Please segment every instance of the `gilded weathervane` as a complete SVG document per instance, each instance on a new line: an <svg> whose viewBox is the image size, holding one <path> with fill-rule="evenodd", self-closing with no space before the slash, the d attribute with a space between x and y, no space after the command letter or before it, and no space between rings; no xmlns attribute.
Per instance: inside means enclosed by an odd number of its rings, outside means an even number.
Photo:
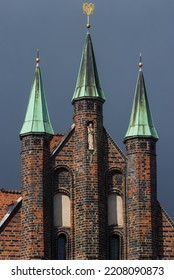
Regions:
<svg viewBox="0 0 174 280"><path fill-rule="evenodd" d="M88 29L91 27L90 22L90 16L94 11L94 7L95 7L93 3L84 3L83 6L83 10L85 14L86 12L87 18L87 25L86 25Z"/></svg>

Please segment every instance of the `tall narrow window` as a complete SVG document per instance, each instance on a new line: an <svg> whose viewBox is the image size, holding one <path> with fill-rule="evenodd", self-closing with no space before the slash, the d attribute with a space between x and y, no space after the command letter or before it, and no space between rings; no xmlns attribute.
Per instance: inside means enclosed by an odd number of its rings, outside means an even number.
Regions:
<svg viewBox="0 0 174 280"><path fill-rule="evenodd" d="M65 260L66 258L66 236L63 234L62 234L58 236L57 241L56 256L57 258L55 259L60 260Z"/></svg>
<svg viewBox="0 0 174 280"><path fill-rule="evenodd" d="M120 258L120 239L118 235L112 235L110 239L109 254L109 259L112 260L119 260Z"/></svg>

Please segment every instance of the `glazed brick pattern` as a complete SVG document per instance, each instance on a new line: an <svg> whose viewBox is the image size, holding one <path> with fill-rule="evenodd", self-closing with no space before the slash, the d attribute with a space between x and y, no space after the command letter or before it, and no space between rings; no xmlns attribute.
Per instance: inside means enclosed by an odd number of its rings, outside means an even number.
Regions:
<svg viewBox="0 0 174 280"><path fill-rule="evenodd" d="M67 137L61 146L57 151L51 158L51 165L52 197L55 193L60 192L64 193L70 197L71 205L70 217L71 221L71 227L67 228L59 227L53 228L52 241L52 259L56 259L56 254L55 256L56 248L56 242L58 235L62 233L66 235L68 241L67 248L67 259L74 259L74 218L75 214L74 213L74 174L75 168L73 160L74 148L75 144L74 135L74 130ZM53 146L55 147L59 145L57 142L57 135L51 141Z"/></svg>
<svg viewBox="0 0 174 280"><path fill-rule="evenodd" d="M160 259L167 260L174 260L174 223L170 218L166 212L158 205L158 226L159 230L158 234L159 250L158 258Z"/></svg>
<svg viewBox="0 0 174 280"><path fill-rule="evenodd" d="M8 206L14 202L22 195L23 201L17 206L8 219L0 229L0 259L56 259L56 242L59 234L65 234L67 239L66 249L67 259L95 259L109 259L109 242L112 235L117 234L120 238L120 259L174 259L174 223L160 206L156 198L156 142L152 139L135 138L126 140L126 157L103 127L102 103L97 99L87 100L74 101L74 119L75 127L65 134L57 134L52 138L45 134L25 135L22 139L22 150L21 154L22 164L22 192L0 190L0 220L4 217ZM70 227L53 227L53 197L58 191L67 194L70 199ZM113 225L108 226L108 207L107 202L109 194L115 192L122 196L123 204L123 226ZM90 121L93 125L94 131L94 150L88 150L88 141L87 126Z"/></svg>
<svg viewBox="0 0 174 280"><path fill-rule="evenodd" d="M106 164L105 177L106 195L105 198L107 202L109 192L110 193L115 192L122 196L123 204L123 229L122 227L114 226L109 226L107 232L107 246L109 243L110 239L114 233L120 236L120 242L121 240L120 249L120 259L126 259L127 257L127 248L126 243L127 245L126 223L126 201L125 196L126 192L125 185L126 160L126 157L114 142L110 135L104 129L105 133L105 160ZM107 259L109 255L109 248L107 248Z"/></svg>
<svg viewBox="0 0 174 280"><path fill-rule="evenodd" d="M75 259L106 259L106 205L105 196L104 173L104 168L105 168L103 160L104 154L103 145L104 147L103 134L102 107L101 101L93 100L81 100L74 103L75 112L74 116L75 128L75 142L74 165L76 166L75 177L75 230ZM93 122L94 136L94 150L88 150L87 135L87 126L89 122Z"/></svg>
<svg viewBox="0 0 174 280"><path fill-rule="evenodd" d="M54 170L65 167L72 171L72 178L73 183L71 187L70 195L71 201L71 228L69 232L71 237L70 247L71 259L87 259L108 258L109 250L108 245L110 236L115 233L119 234L122 240L122 253L121 258L127 259L131 256L128 254L129 250L127 246L127 233L128 229L126 226L126 218L129 214L127 205L125 184L126 176L126 158L112 139L102 127L102 118L98 111L94 111L99 108L95 103L79 101L75 106L75 115L74 119L76 124L75 130L65 142L51 163ZM90 250L90 246L86 249L81 236L81 235L76 232L81 231L85 235L87 224L90 228L90 223L86 223L86 216L78 225L76 221L83 217L82 212L86 213L83 209L89 209L88 205L92 200L88 193L88 185L90 182L88 175L90 174L89 161L86 160L93 159L91 152L87 150L87 134L86 127L88 122L97 119L98 115L100 117L102 132L102 136L104 147L104 156L101 160L101 169L104 175L104 180L105 184L103 185L104 201L102 205L104 205L103 209L98 216L102 225L104 224L105 237L102 242L99 238L96 244L100 247L101 243L104 249L99 250L101 253L100 257L93 248L94 248L95 244L91 244L91 252L88 254ZM123 200L124 227L120 228L116 226L107 227L107 196L111 185L114 191L121 191ZM149 145L142 140L140 147L145 150L149 147L151 150L151 156L153 157L155 153L155 143L151 140ZM78 161L80 174L78 176L80 182L79 191L77 189L76 177L77 163L75 160L78 155ZM75 148L78 138L79 140L78 147L83 147L83 157L81 153L77 153ZM134 153L136 147L135 143L131 143L130 148L130 154ZM153 226L154 238L157 232L155 224L157 224L154 218ZM79 244L83 247L78 256L77 244ZM142 244L136 246L137 252L142 251ZM150 165L154 175L156 171L156 166ZM135 258L146 258L146 255L138 255L138 252ZM78 210L77 205L77 200L79 196L79 207L81 211ZM65 190L67 186L66 182L61 188ZM117 179L111 176L117 172ZM88 195L88 199L86 200L80 199ZM83 129L78 129L79 124L83 126ZM55 232L62 232L62 228ZM91 221L91 225L94 218L90 217ZM95 209L99 208L94 208L93 212L97 213ZM97 237L99 231L94 235ZM156 200L156 190L154 193ZM65 182L67 180L65 174ZM98 178L97 172L95 173L97 177ZM92 237L91 232L90 235Z"/></svg>
<svg viewBox="0 0 174 280"><path fill-rule="evenodd" d="M156 165L155 142L151 139L136 138L134 139L127 140L126 144L127 150L127 161L128 159L127 168L127 210L128 232L128 259L156 259L158 254L157 249L157 211L156 188Z"/></svg>
<svg viewBox="0 0 174 280"><path fill-rule="evenodd" d="M125 185L124 174L119 171L115 169L111 169L107 175L106 181L107 191L106 198L108 201L108 195L114 193L115 193L121 196L123 201L123 220L124 224L123 227L116 224L110 225L108 227L108 245L110 242L110 240L114 234L117 234L119 237L120 238L119 259L123 259L126 258L126 238L125 225L126 227L125 215L126 211L125 206L125 195L124 197ZM109 258L109 248L108 246L107 254L107 258Z"/></svg>
<svg viewBox="0 0 174 280"><path fill-rule="evenodd" d="M49 168L49 162L50 154L49 145L50 139L48 135L43 135L36 134L32 135L28 135L22 138L22 151L21 155L22 163L22 195L23 199L21 216L22 222L22 253L21 255L22 259L45 259L50 258L51 252L50 248L51 234L51 223L50 219L51 215L50 197L51 197L49 177L48 178Z"/></svg>
<svg viewBox="0 0 174 280"><path fill-rule="evenodd" d="M62 168L60 168L56 170L58 171L54 172L53 183L54 189L54 193L59 192L64 192L68 194L70 194L71 188L71 176L69 172L66 168L60 167Z"/></svg>
<svg viewBox="0 0 174 280"><path fill-rule="evenodd" d="M3 260L7 260L20 259L21 249L21 212L20 207L21 209L21 202L14 210L11 215L2 226L0 229L0 259ZM0 189L0 209L1 207L0 216L0 220L2 219L7 212L7 210L8 206L14 203L21 196L20 192L14 191L1 191Z"/></svg>
<svg viewBox="0 0 174 280"><path fill-rule="evenodd" d="M72 191L73 193L72 182L72 178L71 174L68 169L64 166L65 167L59 167L54 171L53 176L53 195L59 192L59 193L63 193L67 195L70 199L71 203L73 199ZM58 227L54 227L53 231L52 242L52 258L56 260L56 254L57 250L56 245L57 247L57 239L60 234L64 234L66 237L67 242L66 247L66 258L69 259L73 259L73 227L64 227L60 226ZM73 208L73 204L72 202L71 205L71 209L70 211L71 213L70 217L71 223L72 226L74 217L73 212L74 214Z"/></svg>

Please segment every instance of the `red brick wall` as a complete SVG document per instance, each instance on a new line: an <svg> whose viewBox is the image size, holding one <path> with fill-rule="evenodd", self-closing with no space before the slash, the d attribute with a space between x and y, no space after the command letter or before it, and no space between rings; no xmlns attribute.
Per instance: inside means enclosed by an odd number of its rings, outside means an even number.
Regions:
<svg viewBox="0 0 174 280"><path fill-rule="evenodd" d="M40 134L33 134L22 137L22 151L21 155L22 163L22 195L23 199L21 216L22 222L22 259L47 259L51 258L51 189L50 187L51 183L49 178L50 150L50 143L51 137L48 135Z"/></svg>
<svg viewBox="0 0 174 280"><path fill-rule="evenodd" d="M165 211L159 205L158 212L158 216L159 234L159 239L158 237L159 245L159 253L158 257L159 259L170 260L174 260L174 222L173 222Z"/></svg>
<svg viewBox="0 0 174 280"><path fill-rule="evenodd" d="M75 102L74 106L75 112L74 116L75 128L74 138L75 138L74 164L75 172L75 219L74 223L75 239L75 259L106 259L106 225L107 227L106 218L106 205L105 196L104 173L105 168L103 159L104 157L103 149L104 145L103 124L102 113L102 102L95 100L80 100ZM87 127L90 121L93 125L94 133L94 149L89 151L88 147Z"/></svg>
<svg viewBox="0 0 174 280"><path fill-rule="evenodd" d="M5 259L12 260L16 259L20 259L21 243L21 203L19 203L19 204L14 210L11 214L10 216L0 229L0 258L1 260ZM1 207L0 215L0 219L1 221L7 211L7 207L11 204L15 202L22 195L18 192L8 191L0 191L0 209Z"/></svg>
<svg viewBox="0 0 174 280"><path fill-rule="evenodd" d="M51 142L51 146L55 148L51 151L53 152L56 149L56 152L52 154L50 163L51 169L50 176L51 174L52 200L52 206L53 204L53 198L55 193L60 192L65 194L69 196L71 204L71 228L57 227L53 226L52 237L52 259L56 259L56 246L57 242L56 241L59 234L65 234L67 239L67 253L66 255L68 259L74 259L74 172L74 166L73 157L75 141L74 140L74 130L72 130L65 138L62 144L58 150L57 147L58 147L63 138L61 137L54 136ZM53 215L53 207L52 209L52 217Z"/></svg>
<svg viewBox="0 0 174 280"><path fill-rule="evenodd" d="M50 150L51 152L57 147L64 135L65 134L58 134L54 136L50 143Z"/></svg>
<svg viewBox="0 0 174 280"><path fill-rule="evenodd" d="M156 202L156 164L154 143L148 139L132 140L127 143L127 155L128 159L127 174L127 191L125 182L126 176L126 158L103 128L102 123L102 115L92 112L86 112L86 116L79 114L75 117L76 127L67 137L59 150L50 159L49 146L43 140L36 137L24 139L31 140L30 147L23 140L22 164L23 186L23 203L22 222L24 229L21 236L21 205L19 204L7 221L0 229L0 259L40 258L49 259L54 259L54 251L56 243L56 236L61 233L65 233L68 240L67 253L68 259L109 259L109 239L112 234L119 234L121 242L121 259L174 259L174 224L167 214ZM51 181L52 187L69 195L71 202L71 228L54 228L51 242L51 207L48 202L52 202L53 188L51 194ZM118 192L123 197L124 215L124 227L113 225L108 227L107 216L107 198L110 191ZM20 192L10 191L0 191L0 221L4 216L8 206L14 202L21 196ZM95 153L87 150L87 136L86 125L88 121L94 121L95 140ZM56 145L63 137L55 137ZM38 147L38 143L44 143L43 147ZM158 216L154 214L158 205ZM51 144L55 147L54 140ZM33 141L37 139L42 141Z"/></svg>
<svg viewBox="0 0 174 280"><path fill-rule="evenodd" d="M106 194L105 199L107 202L109 193L115 193L119 194L122 198L123 202L123 227L121 227L117 225L112 225L108 227L107 232L107 260L109 257L109 247L108 245L112 236L112 235L117 234L120 238L120 249L119 258L122 259L126 259L127 255L127 248L126 243L127 245L126 226L126 200L125 196L126 192L125 186L126 187L125 181L126 169L126 157L114 142L110 135L105 131L105 159L106 165L105 176Z"/></svg>
<svg viewBox="0 0 174 280"><path fill-rule="evenodd" d="M109 254L108 248L109 236L115 232L119 233L124 241L124 247L122 251L121 258L125 258L126 254L125 227L119 228L115 225L112 229L108 229L107 214L107 199L109 192L109 181L108 177L110 173L114 171L120 173L122 177L121 195L123 199L124 215L125 217L125 168L126 164L125 157L109 135L107 133L103 127L102 112L102 106L101 102L85 100L86 101L78 101L75 105L75 114L74 119L75 123L75 127L66 138L61 146L51 158L51 164L53 172L52 179L53 185L53 189L57 186L55 179L60 170L64 169L71 173L71 184L67 183L66 186L61 185L61 191L69 195L71 202L71 228L66 230L61 228L54 229L55 235L65 231L69 235L70 259L96 259L100 258L107 259ZM94 151L88 151L87 134L87 124L93 121L94 135ZM52 141L52 146L55 139L55 136ZM64 183L66 180L66 175L64 179ZM58 177L58 182L61 180Z"/></svg>
<svg viewBox="0 0 174 280"><path fill-rule="evenodd" d="M16 202L16 201L21 195L22 194L18 191L14 191L0 190L0 210L1 208L0 215L0 221L3 218L6 213L7 209L7 207L15 202Z"/></svg>
<svg viewBox="0 0 174 280"><path fill-rule="evenodd" d="M136 138L127 140L126 144L127 150L127 217L128 225L127 223L128 243L128 259L156 259L158 254L157 249L157 211L156 188L156 166L155 141L152 139L140 138Z"/></svg>

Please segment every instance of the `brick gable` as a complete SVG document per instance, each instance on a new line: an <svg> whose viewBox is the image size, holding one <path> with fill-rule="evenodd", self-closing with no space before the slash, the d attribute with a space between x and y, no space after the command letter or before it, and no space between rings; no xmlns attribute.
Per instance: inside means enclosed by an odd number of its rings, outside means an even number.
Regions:
<svg viewBox="0 0 174 280"><path fill-rule="evenodd" d="M162 208L159 203L158 208L158 215L159 233L159 259L170 260L174 260L174 223L163 208Z"/></svg>

